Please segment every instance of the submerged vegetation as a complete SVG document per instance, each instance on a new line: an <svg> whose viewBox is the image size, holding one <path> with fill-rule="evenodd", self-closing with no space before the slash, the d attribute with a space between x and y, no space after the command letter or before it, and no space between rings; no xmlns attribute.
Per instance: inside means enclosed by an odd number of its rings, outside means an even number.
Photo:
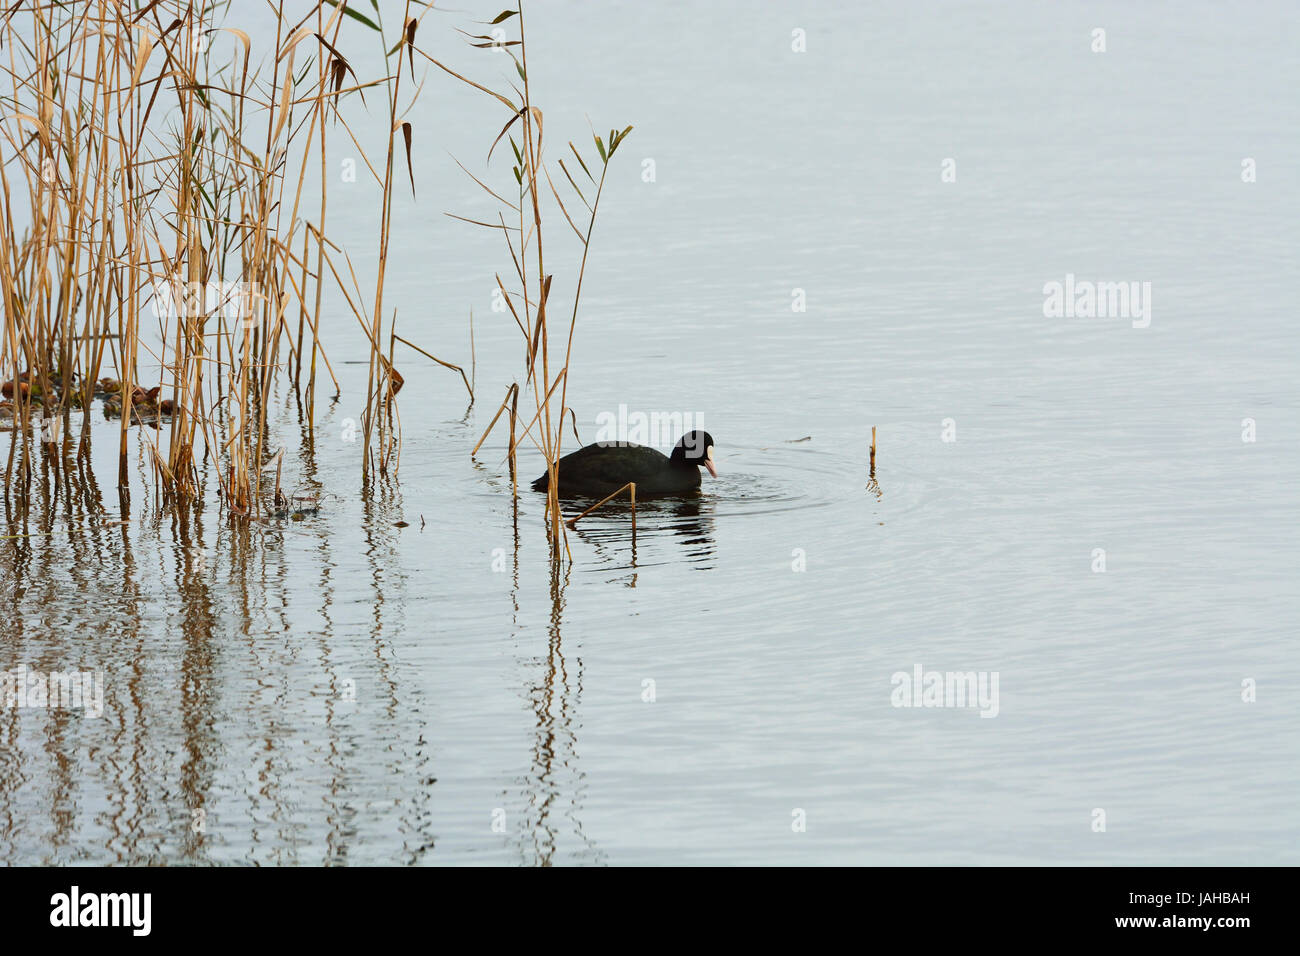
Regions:
<svg viewBox="0 0 1300 956"><path fill-rule="evenodd" d="M520 81L497 93L430 57L416 43L431 4L407 2L399 34L385 29L379 5L315 0L297 20L276 8L273 49L254 58L254 38L224 21L226 5L172 0L13 4L0 22L0 186L5 198L0 233L0 290L5 314L0 344L0 427L13 433L5 464L6 501L22 510L37 453L89 459L93 402L118 424L118 486L126 494L130 436L144 443L162 501L171 506L202 502L199 462L214 463L221 505L231 517L256 520L284 510L277 455L268 446L268 400L277 384L288 384L308 434L315 421L318 389L340 390L327 353L329 330L321 327L324 294L343 299L369 342L367 391L360 423L362 477L395 472L400 460L399 373L393 365L397 343L465 375L397 333L395 313L384 319L384 291L393 203L397 193L415 189L412 123L405 119L433 67L489 95L509 116L487 159L505 142L513 154L513 187L495 190L470 174L500 205L498 220L477 225L500 230L509 251L512 287L496 279L524 342L524 384L512 383L492 425L509 411L512 486L518 446L527 439L544 454L552 476L562 448L570 357L587 254L610 160L631 128L594 136L585 156L572 142L554 167L544 160L543 115L531 96L522 10L505 10L480 32L462 31L473 46L509 54ZM345 141L382 192L374 271L359 277L348 251L328 239L326 150L335 136ZM561 363L546 314L554 277L543 254L543 208L557 209L582 243ZM383 47L383 76L359 78L341 46L343 24L373 32ZM383 109L387 141L363 143L348 120ZM564 535L554 479L547 514L553 554L560 553ZM303 189L316 175L320 196ZM532 398L521 418L519 392Z"/></svg>

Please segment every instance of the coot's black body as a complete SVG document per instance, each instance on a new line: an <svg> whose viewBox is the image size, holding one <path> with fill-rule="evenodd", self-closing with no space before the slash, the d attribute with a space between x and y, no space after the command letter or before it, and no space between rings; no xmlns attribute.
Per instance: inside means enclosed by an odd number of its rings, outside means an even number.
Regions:
<svg viewBox="0 0 1300 956"><path fill-rule="evenodd" d="M679 440L670 457L650 448L630 443L588 445L561 458L558 463L559 487L561 496L604 497L614 493L630 482L635 482L637 498L688 494L698 490L701 484L700 467L705 467L716 477L712 456L713 439L706 432L692 431ZM550 477L545 473L532 483L533 490L547 491Z"/></svg>

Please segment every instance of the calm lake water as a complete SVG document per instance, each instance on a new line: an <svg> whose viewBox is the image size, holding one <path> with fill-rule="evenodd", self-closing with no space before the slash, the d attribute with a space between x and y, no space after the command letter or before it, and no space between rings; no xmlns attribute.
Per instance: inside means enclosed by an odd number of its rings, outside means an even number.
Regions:
<svg viewBox="0 0 1300 956"><path fill-rule="evenodd" d="M233 528L214 506L184 518L162 511L140 447L129 512L117 500L115 425L94 414L96 486L47 463L32 520L4 533L50 532L0 544L0 667L103 672L104 713L0 709L0 861L7 863L338 864L993 863L1300 863L1296 545L1300 399L1294 310L1300 298L1300 12L1292 4L950 4L544 4L527 7L531 77L552 155L612 126L636 126L614 161L592 250L568 391L583 442L594 441L601 414L688 412L716 437L720 473L697 500L642 505L634 543L625 510L591 515L571 537L573 564L549 564L540 494L511 495L501 431L469 456L522 363L518 329L492 306L493 274L510 268L500 237L441 215L490 216L492 206L448 155L483 177L486 149L508 116L434 70L413 113L417 198L397 197L385 307L398 310L398 333L468 370L473 309L477 399L470 408L459 376L399 347L403 452L397 476L362 486L359 443L344 438L364 404L366 340L341 301L332 301L322 339L343 388L310 435L286 389L271 416L288 487L323 500L307 519ZM330 184L328 226L365 276L374 268L377 190L362 178ZM1045 284L1150 283L1142 317L1045 317ZM916 669L997 675L995 707L895 707ZM436 13L421 26L420 45L479 79L505 84L514 68L460 41L470 15ZM558 213L548 223L558 302L571 297L577 255ZM379 70L378 40L356 27L346 48L363 77ZM381 159L385 109L356 128ZM356 154L343 133L333 134L328 169ZM498 187L511 177L499 154L485 173ZM535 451L521 458L521 479L543 470ZM490 19L502 5L470 4L474 19Z"/></svg>

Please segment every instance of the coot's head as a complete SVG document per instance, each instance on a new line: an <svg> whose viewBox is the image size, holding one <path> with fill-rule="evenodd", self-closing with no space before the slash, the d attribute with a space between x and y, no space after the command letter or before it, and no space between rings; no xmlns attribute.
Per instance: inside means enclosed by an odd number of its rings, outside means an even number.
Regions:
<svg viewBox="0 0 1300 956"><path fill-rule="evenodd" d="M711 476L717 477L713 456L713 439L706 431L694 430L684 435L674 448L671 457L672 462L683 462L707 469Z"/></svg>

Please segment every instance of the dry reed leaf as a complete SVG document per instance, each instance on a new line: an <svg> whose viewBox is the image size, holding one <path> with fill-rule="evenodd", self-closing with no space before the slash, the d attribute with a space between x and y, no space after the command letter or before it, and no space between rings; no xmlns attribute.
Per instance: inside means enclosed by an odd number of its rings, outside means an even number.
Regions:
<svg viewBox="0 0 1300 956"><path fill-rule="evenodd" d="M308 37L316 35L312 28L303 26L282 46L276 57L276 63L288 56L291 56L299 43ZM288 76L292 76L292 60L291 58L285 69Z"/></svg>
<svg viewBox="0 0 1300 956"><path fill-rule="evenodd" d="M41 141L47 150L51 148L51 138L47 127L38 117L25 113L13 113L13 118L21 121L25 120L36 127Z"/></svg>
<svg viewBox="0 0 1300 956"><path fill-rule="evenodd" d="M578 161L585 174L586 173L593 184L597 181L592 176L584 161L583 161L574 144L570 140L569 145L573 154Z"/></svg>
<svg viewBox="0 0 1300 956"><path fill-rule="evenodd" d="M516 112L518 108L509 100L500 94L480 84L468 79L430 56L422 51L416 50L424 57L444 71L468 85L492 96L511 110Z"/></svg>
<svg viewBox="0 0 1300 956"><path fill-rule="evenodd" d="M405 148L408 170L413 197L416 193L411 160L412 140L412 124L409 122L402 122L401 126L405 144Z"/></svg>
<svg viewBox="0 0 1300 956"><path fill-rule="evenodd" d="M163 0L151 0L146 6L137 11L131 21L137 23Z"/></svg>
<svg viewBox="0 0 1300 956"><path fill-rule="evenodd" d="M483 226L488 228L518 231L518 227L512 226L493 224L471 219L451 213L443 213L448 217L472 224Z"/></svg>
<svg viewBox="0 0 1300 956"><path fill-rule="evenodd" d="M507 124L503 128L494 141L489 149L486 159L490 162L491 156L496 146L518 119L523 116L526 112L524 108L520 108Z"/></svg>
<svg viewBox="0 0 1300 956"><path fill-rule="evenodd" d="M221 32L227 32L233 34L242 42L245 52L245 63L247 63L251 53L251 38L246 32L240 29L226 27L218 28Z"/></svg>
<svg viewBox="0 0 1300 956"><path fill-rule="evenodd" d="M518 212L518 206L511 201L499 195L475 176L453 155L448 153L456 164L477 184L492 196L508 208Z"/></svg>
<svg viewBox="0 0 1300 956"><path fill-rule="evenodd" d="M141 39L138 47L130 85L131 90L137 86L153 47L153 41L148 35Z"/></svg>

